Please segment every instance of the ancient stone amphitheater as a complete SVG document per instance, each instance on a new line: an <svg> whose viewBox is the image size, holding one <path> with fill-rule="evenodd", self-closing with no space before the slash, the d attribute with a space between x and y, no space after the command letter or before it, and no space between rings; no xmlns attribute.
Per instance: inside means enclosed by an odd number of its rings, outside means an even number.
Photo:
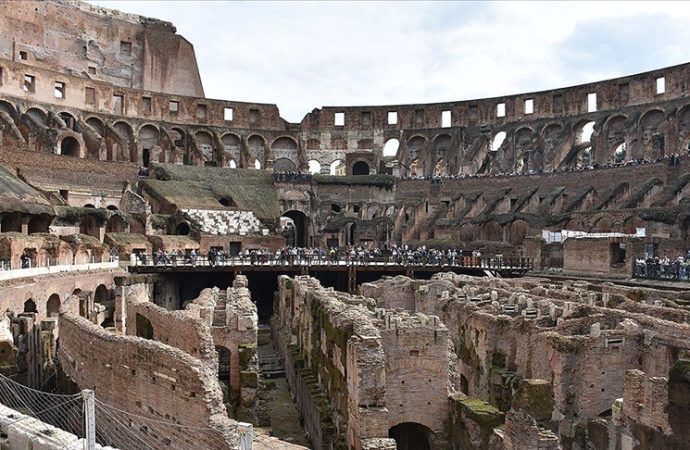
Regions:
<svg viewBox="0 0 690 450"><path fill-rule="evenodd" d="M0 447L14 449L271 449L364 450L523 449L624 450L690 449L690 261L687 257L690 223L690 64L567 88L493 98L430 104L314 108L299 124L285 121L275 105L207 99L204 94L193 47L170 23L68 0L6 2L0 10L0 341ZM441 257L396 258L393 247L439 249ZM285 246L341 249L339 254L311 251L280 255Z"/></svg>

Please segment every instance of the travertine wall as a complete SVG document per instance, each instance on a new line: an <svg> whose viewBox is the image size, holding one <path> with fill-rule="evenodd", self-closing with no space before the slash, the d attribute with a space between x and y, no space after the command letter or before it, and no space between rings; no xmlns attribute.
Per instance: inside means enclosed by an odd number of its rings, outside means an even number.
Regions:
<svg viewBox="0 0 690 450"><path fill-rule="evenodd" d="M65 74L77 74L86 79L96 79L126 88L132 87L173 94L198 96L203 97L203 90L192 44L175 33L175 29L171 23L106 9L85 3L59 1L32 1L20 2L5 10L0 18L0 27L3 31L0 41L0 57L14 61L19 61L31 67L49 68ZM54 97L51 91L47 97Z"/></svg>

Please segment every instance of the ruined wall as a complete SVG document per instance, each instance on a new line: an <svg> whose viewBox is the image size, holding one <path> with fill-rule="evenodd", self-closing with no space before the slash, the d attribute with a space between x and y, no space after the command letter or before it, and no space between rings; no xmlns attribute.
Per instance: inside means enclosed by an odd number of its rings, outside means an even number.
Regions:
<svg viewBox="0 0 690 450"><path fill-rule="evenodd" d="M239 448L237 426L227 416L216 374L208 364L178 349L155 341L129 336L116 335L62 309L60 319L61 343L59 357L63 370L83 389L93 389L100 401L133 414L186 426L204 428L198 432L188 429L178 429L177 433L159 437L162 446L182 449L201 446L205 448Z"/></svg>
<svg viewBox="0 0 690 450"><path fill-rule="evenodd" d="M77 74L86 79L96 79L126 88L140 88L160 92L203 97L203 90L192 44L175 33L175 29L171 23L107 9L79 2L55 1L28 1L19 3L4 12L0 19L0 27L5 33L0 39L0 57L34 67L49 68L65 74Z"/></svg>

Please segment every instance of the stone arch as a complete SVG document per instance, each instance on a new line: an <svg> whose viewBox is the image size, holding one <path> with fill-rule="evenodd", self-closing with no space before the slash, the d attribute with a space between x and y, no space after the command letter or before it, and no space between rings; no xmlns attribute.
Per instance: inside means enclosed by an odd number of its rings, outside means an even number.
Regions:
<svg viewBox="0 0 690 450"><path fill-rule="evenodd" d="M216 153L214 146L214 139L213 135L210 131L206 130L199 130L194 133L194 140L198 152L202 162L217 162Z"/></svg>
<svg viewBox="0 0 690 450"><path fill-rule="evenodd" d="M121 233L126 231L126 225L122 217L118 214L113 214L106 223L106 230L105 228L106 233Z"/></svg>
<svg viewBox="0 0 690 450"><path fill-rule="evenodd" d="M94 302L102 305L108 303L110 299L109 289L103 284L99 284L96 288L94 292Z"/></svg>
<svg viewBox="0 0 690 450"><path fill-rule="evenodd" d="M522 245L527 235L527 230L528 224L523 220L519 219L514 221L510 224L509 235L509 243L515 246L519 246Z"/></svg>
<svg viewBox="0 0 690 450"><path fill-rule="evenodd" d="M144 124L139 130L138 137L141 148L142 154L141 162L142 166L147 167L153 161L160 161L160 155L158 154L160 150L160 130L155 126L151 124Z"/></svg>
<svg viewBox="0 0 690 450"><path fill-rule="evenodd" d="M91 127L95 132L99 134L100 137L104 137L106 132L106 128L104 123L99 117L91 116L85 120L85 123Z"/></svg>
<svg viewBox="0 0 690 450"><path fill-rule="evenodd" d="M48 299L46 305L46 313L48 317L57 317L59 313L59 309L61 304L60 296L56 293L53 293Z"/></svg>
<svg viewBox="0 0 690 450"><path fill-rule="evenodd" d="M133 147L133 128L127 121L119 121L113 124L113 128L119 136L120 140L116 144L112 151L111 149L110 159L114 161L119 161L136 162L138 158L137 152Z"/></svg>
<svg viewBox="0 0 690 450"><path fill-rule="evenodd" d="M100 224L94 215L85 215L80 218L80 233L83 234L95 237L100 239Z"/></svg>
<svg viewBox="0 0 690 450"><path fill-rule="evenodd" d="M593 223L590 230L593 233L606 233L611 232L612 227L610 218L602 215L602 216L596 219Z"/></svg>
<svg viewBox="0 0 690 450"><path fill-rule="evenodd" d="M297 164L292 159L285 157L279 157L274 163L274 172L293 172L297 171Z"/></svg>
<svg viewBox="0 0 690 450"><path fill-rule="evenodd" d="M506 132L504 131L499 131L499 132L495 134L491 142L490 149L490 151L498 151L501 147L505 141L506 136Z"/></svg>
<svg viewBox="0 0 690 450"><path fill-rule="evenodd" d="M352 167L352 174L355 175L367 175L370 173L370 169L369 164L365 161L360 160L355 162Z"/></svg>
<svg viewBox="0 0 690 450"><path fill-rule="evenodd" d="M477 235L477 228L474 224L468 223L464 223L459 230L459 237L460 241L470 242L475 240Z"/></svg>
<svg viewBox="0 0 690 450"><path fill-rule="evenodd" d="M267 153L271 153L267 147L265 138L257 134L253 134L247 140L248 159L246 163L246 167L251 168L256 168L256 162L259 162L260 166L264 165L267 158ZM269 158L272 159L273 155Z"/></svg>
<svg viewBox="0 0 690 450"><path fill-rule="evenodd" d="M420 158L426 139L424 136L417 135L410 138L407 142L407 160L411 162L413 160Z"/></svg>
<svg viewBox="0 0 690 450"><path fill-rule="evenodd" d="M280 215L282 217L286 217L292 220L295 230L294 245L301 247L306 247L309 243L309 221L308 217L304 212L297 210L289 210Z"/></svg>
<svg viewBox="0 0 690 450"><path fill-rule="evenodd" d="M242 159L240 158L241 152L241 137L233 133L225 133L220 138L223 145L223 149L225 156L223 160L226 167L231 167L232 169L231 161L235 163L235 167L237 167L237 163Z"/></svg>
<svg viewBox="0 0 690 450"><path fill-rule="evenodd" d="M71 135L65 135L60 139L58 146L61 155L65 156L80 157L82 152L82 147L78 139Z"/></svg>
<svg viewBox="0 0 690 450"><path fill-rule="evenodd" d="M47 112L41 109L36 107L28 108L24 115L31 117L36 123L47 127L48 121L48 116Z"/></svg>
<svg viewBox="0 0 690 450"><path fill-rule="evenodd" d="M51 221L51 217L46 214L33 215L28 224L28 234L37 233L48 233Z"/></svg>
<svg viewBox="0 0 690 450"><path fill-rule="evenodd" d="M587 143L591 142L592 135L593 135L596 122L590 119L585 119L578 122L574 127L574 134L575 138L574 142L577 144Z"/></svg>
<svg viewBox="0 0 690 450"><path fill-rule="evenodd" d="M395 425L389 429L388 436L396 441L397 450L433 450L434 434L429 428L424 425L414 422L404 422Z"/></svg>
<svg viewBox="0 0 690 450"><path fill-rule="evenodd" d="M139 313L136 313L135 320L136 336L141 338L150 340L154 339L154 330L150 320L146 317Z"/></svg>
<svg viewBox="0 0 690 450"><path fill-rule="evenodd" d="M636 152L635 156L639 155L646 158L653 159L663 158L665 151L665 134L660 129L665 119L664 111L657 109L651 109L642 115L639 122L639 126L641 133L641 137L642 147L640 153Z"/></svg>
<svg viewBox="0 0 690 450"><path fill-rule="evenodd" d="M276 168L279 160L284 159L292 160L296 167L295 171L300 166L299 149L297 141L293 138L289 136L282 136L273 140L270 146L271 152L275 162L273 167L277 171L283 171Z"/></svg>
<svg viewBox="0 0 690 450"><path fill-rule="evenodd" d="M609 160L614 160L614 152L617 147L626 142L626 124L627 118L622 115L616 115L609 118L604 125L608 155Z"/></svg>
<svg viewBox="0 0 690 450"><path fill-rule="evenodd" d="M308 169L309 173L314 174L319 174L321 170L321 165L319 161L314 159L312 159L308 161Z"/></svg>
<svg viewBox="0 0 690 450"><path fill-rule="evenodd" d="M22 232L22 224L23 218L22 214L17 212L7 213L2 214L2 219L0 222L0 231L4 233L7 232Z"/></svg>
<svg viewBox="0 0 690 450"><path fill-rule="evenodd" d="M503 241L503 232L502 228L498 222L492 219L483 225L481 231L482 239L488 241L494 241L499 242Z"/></svg>
<svg viewBox="0 0 690 450"><path fill-rule="evenodd" d="M329 169L329 173L330 175L339 176L344 176L346 173L345 166L345 162L341 159L334 159L330 164Z"/></svg>
<svg viewBox="0 0 690 450"><path fill-rule="evenodd" d="M191 231L191 228L188 222L180 222L175 228L175 234L178 235L189 235Z"/></svg>
<svg viewBox="0 0 690 450"><path fill-rule="evenodd" d="M383 147L382 156L385 158L395 158L398 156L398 152L400 144L399 140L395 138L391 138L386 141Z"/></svg>
<svg viewBox="0 0 690 450"><path fill-rule="evenodd" d="M0 111L4 111L5 112L16 122L17 118L17 112L15 106L10 103L6 101L2 100L0 100Z"/></svg>
<svg viewBox="0 0 690 450"><path fill-rule="evenodd" d="M534 132L530 127L521 127L514 133L514 146L516 158L516 165L515 170L518 172L526 172L539 169L540 167L535 160L535 151L533 138Z"/></svg>
<svg viewBox="0 0 690 450"><path fill-rule="evenodd" d="M444 164L445 168L438 166L438 162L442 160L446 160L447 151L450 145L451 137L449 134L443 133L436 136L433 141L433 152L427 160L429 164L427 170L424 171L426 175L434 174L438 170L447 170L447 164ZM447 173L441 173L438 175L444 175Z"/></svg>
<svg viewBox="0 0 690 450"><path fill-rule="evenodd" d="M70 113L66 111L61 111L63 112L58 113L58 117L65 123L66 128L67 128L73 131L76 131L77 119Z"/></svg>
<svg viewBox="0 0 690 450"><path fill-rule="evenodd" d="M26 313L38 313L37 306L35 300L32 298L30 298L24 302L23 308L23 312Z"/></svg>

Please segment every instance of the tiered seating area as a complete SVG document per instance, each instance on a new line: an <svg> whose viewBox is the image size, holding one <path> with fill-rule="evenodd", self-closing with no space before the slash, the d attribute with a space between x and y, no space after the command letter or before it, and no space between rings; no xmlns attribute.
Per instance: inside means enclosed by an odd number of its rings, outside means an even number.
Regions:
<svg viewBox="0 0 690 450"><path fill-rule="evenodd" d="M182 211L187 214L191 219L198 223L203 234L222 236L236 234L243 235L262 233L262 224L255 216L253 212L244 211L211 210L187 209ZM264 233L268 232L267 228Z"/></svg>

